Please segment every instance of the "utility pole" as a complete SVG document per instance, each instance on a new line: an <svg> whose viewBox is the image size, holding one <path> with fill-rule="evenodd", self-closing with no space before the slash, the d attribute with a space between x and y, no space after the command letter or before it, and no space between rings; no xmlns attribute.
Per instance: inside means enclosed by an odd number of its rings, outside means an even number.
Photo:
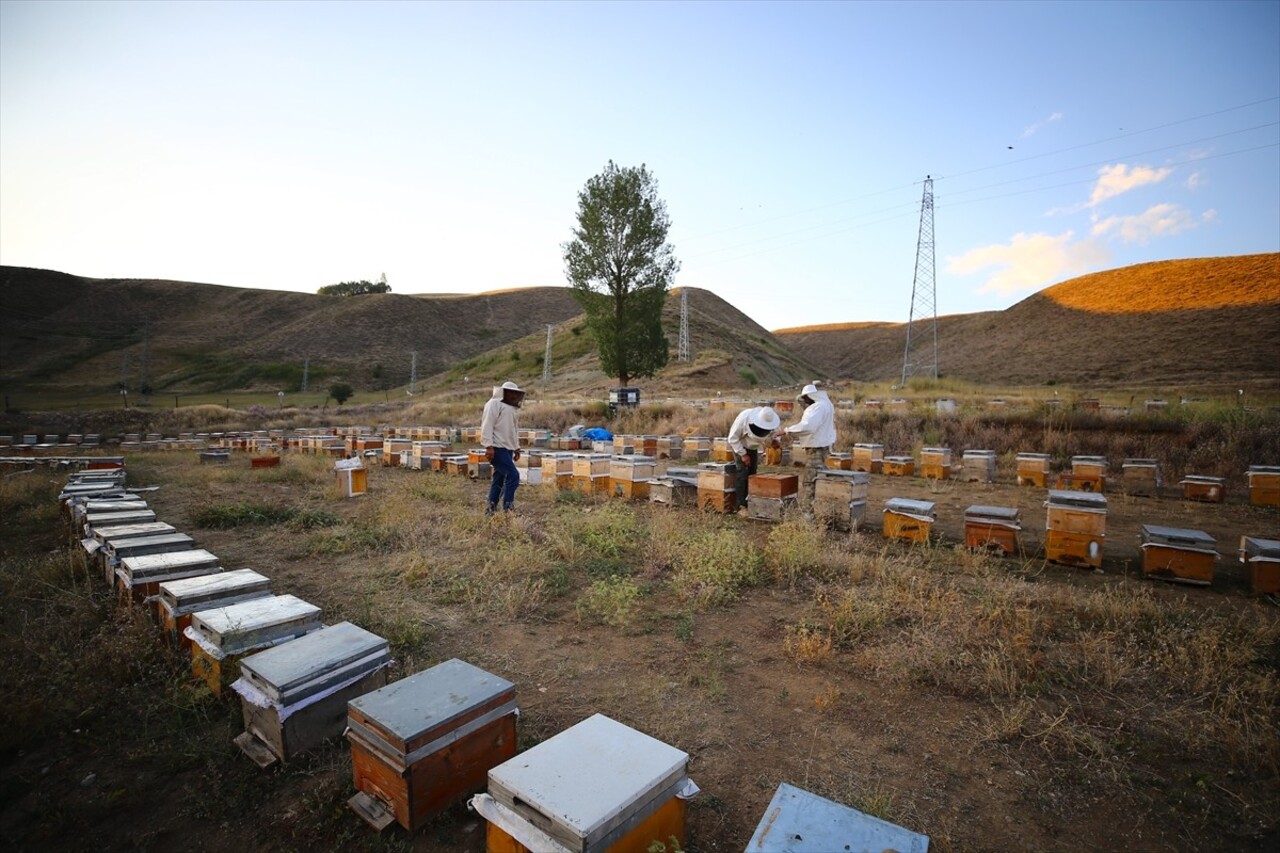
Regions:
<svg viewBox="0 0 1280 853"><path fill-rule="evenodd" d="M543 383L550 383L552 379L552 369L551 365L552 357L553 332L554 326L551 324L546 324L547 336L544 357L544 366L542 378Z"/></svg>
<svg viewBox="0 0 1280 853"><path fill-rule="evenodd" d="M140 384L139 389L143 396L145 403L145 398L149 396L151 390L149 380L149 316L144 319L144 343L142 361Z"/></svg>
<svg viewBox="0 0 1280 853"><path fill-rule="evenodd" d="M309 356L304 361L304 370L301 385L301 390L304 394L308 391L309 369Z"/></svg>
<svg viewBox="0 0 1280 853"><path fill-rule="evenodd" d="M926 376L936 380L938 376L934 220L933 182L930 175L924 183L912 295L905 345L901 387L905 388L912 376Z"/></svg>
<svg viewBox="0 0 1280 853"><path fill-rule="evenodd" d="M121 379L119 384L122 389L128 387L128 369L129 355L127 350L124 350L122 356L122 368Z"/></svg>
<svg viewBox="0 0 1280 853"><path fill-rule="evenodd" d="M417 393L417 376L416 363L417 351L411 351L411 373L409 387L409 395L412 396Z"/></svg>
<svg viewBox="0 0 1280 853"><path fill-rule="evenodd" d="M688 288L681 288L681 308L678 344L678 361L687 363L691 359L688 324Z"/></svg>

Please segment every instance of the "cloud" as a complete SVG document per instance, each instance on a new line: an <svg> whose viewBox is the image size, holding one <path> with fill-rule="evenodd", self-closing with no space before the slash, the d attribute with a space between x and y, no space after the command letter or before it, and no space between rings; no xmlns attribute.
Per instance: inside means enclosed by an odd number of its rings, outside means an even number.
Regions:
<svg viewBox="0 0 1280 853"><path fill-rule="evenodd" d="M1216 221L1218 216L1216 209L1208 209L1200 216L1203 223L1211 223Z"/></svg>
<svg viewBox="0 0 1280 853"><path fill-rule="evenodd" d="M1195 190L1204 185L1205 180L1202 172L1197 171L1190 174L1184 182L1187 189Z"/></svg>
<svg viewBox="0 0 1280 853"><path fill-rule="evenodd" d="M1063 118L1062 112L1054 112L1046 118L1036 122L1026 127L1021 135L1024 139L1030 137L1049 124L1059 121Z"/></svg>
<svg viewBox="0 0 1280 853"><path fill-rule="evenodd" d="M1108 263L1111 258L1105 247L1093 239L1074 240L1074 231L1068 231L1058 235L1016 233L1008 243L975 248L957 257L948 257L946 271L959 275L968 275L990 267L1000 267L979 289L978 293L998 293L1005 296L1035 290Z"/></svg>
<svg viewBox="0 0 1280 853"><path fill-rule="evenodd" d="M1125 243L1146 243L1150 238L1173 235L1197 226L1197 221L1186 209L1170 203L1162 203L1150 207L1142 214L1127 216L1113 216L1097 221L1092 227L1092 235L1097 236L1110 235L1117 236Z"/></svg>
<svg viewBox="0 0 1280 853"><path fill-rule="evenodd" d="M1104 166L1099 171L1099 178L1092 191L1088 206L1092 207L1107 199L1115 197L1138 187L1163 181L1172 171L1170 167L1154 168L1146 166L1135 166L1131 169L1122 163L1111 166Z"/></svg>

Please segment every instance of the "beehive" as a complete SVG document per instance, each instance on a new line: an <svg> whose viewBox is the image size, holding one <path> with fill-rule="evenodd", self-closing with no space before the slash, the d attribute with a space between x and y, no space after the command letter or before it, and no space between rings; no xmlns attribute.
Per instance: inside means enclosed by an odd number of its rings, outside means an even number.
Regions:
<svg viewBox="0 0 1280 853"><path fill-rule="evenodd" d="M572 473L575 478L589 478L601 476L608 477L610 472L610 455L594 453L574 453L572 459Z"/></svg>
<svg viewBox="0 0 1280 853"><path fill-rule="evenodd" d="M251 458L251 468L256 469L270 468L279 466L282 458L278 455L259 455Z"/></svg>
<svg viewBox="0 0 1280 853"><path fill-rule="evenodd" d="M215 696L220 696L224 687L230 684L237 676L238 662L244 655L300 637L320 628L321 609L291 595L279 595L244 601L223 607L194 612L183 634L191 643L193 676L206 684Z"/></svg>
<svg viewBox="0 0 1280 853"><path fill-rule="evenodd" d="M1226 483L1225 478L1196 475L1187 475L1179 482L1183 489L1183 497L1187 500L1220 503L1224 501Z"/></svg>
<svg viewBox="0 0 1280 853"><path fill-rule="evenodd" d="M636 445L637 437L633 435L623 435L619 434L613 436L612 451L614 455L631 455L637 453Z"/></svg>
<svg viewBox="0 0 1280 853"><path fill-rule="evenodd" d="M697 480L697 502L700 509L732 514L738 509L736 490L736 467L729 463L705 463L698 469Z"/></svg>
<svg viewBox="0 0 1280 853"><path fill-rule="evenodd" d="M230 458L230 452L223 450L212 450L208 451L202 451L198 453L198 460L199 464L224 464L229 462Z"/></svg>
<svg viewBox="0 0 1280 853"><path fill-rule="evenodd" d="M867 504L866 500L843 501L836 499L815 497L813 504L813 512L817 520L829 527L842 531L853 531L857 529L865 517Z"/></svg>
<svg viewBox="0 0 1280 853"><path fill-rule="evenodd" d="M716 462L727 462L734 461L735 455L728 443L727 438L719 437L715 437L712 443L711 461Z"/></svg>
<svg viewBox="0 0 1280 853"><path fill-rule="evenodd" d="M240 695L245 730L234 742L261 766L288 760L342 734L347 724L348 702L385 685L391 659L388 641L346 621L311 632L293 641L245 657L240 664L241 677L230 686Z"/></svg>
<svg viewBox="0 0 1280 853"><path fill-rule="evenodd" d="M859 471L842 471L828 470L818 472L814 480L815 500L824 500L847 504L856 501L865 501L868 495L870 474Z"/></svg>
<svg viewBox="0 0 1280 853"><path fill-rule="evenodd" d="M155 601L157 618L165 637L185 651L190 651L190 640L183 634L191 621L191 615L197 611L214 609L271 595L269 578L249 569L240 569L159 583Z"/></svg>
<svg viewBox="0 0 1280 853"><path fill-rule="evenodd" d="M1047 453L1018 453L1016 460L1016 472L1017 484L1021 486L1026 485L1043 488L1047 487L1050 468L1050 457Z"/></svg>
<svg viewBox="0 0 1280 853"><path fill-rule="evenodd" d="M1239 551L1240 561L1245 564L1251 588L1255 594L1273 594L1280 593L1280 540L1265 539L1257 537L1242 536Z"/></svg>
<svg viewBox="0 0 1280 853"><path fill-rule="evenodd" d="M656 474L656 461L655 457L644 455L623 455L612 457L609 463L608 474L613 482L646 482L654 478Z"/></svg>
<svg viewBox="0 0 1280 853"><path fill-rule="evenodd" d="M449 475L463 477L468 476L469 472L469 467L468 456L461 454L454 454L443 457L443 463L446 471Z"/></svg>
<svg viewBox="0 0 1280 853"><path fill-rule="evenodd" d="M833 853L837 851L893 851L897 853L927 853L930 838L781 782L746 848L751 853Z"/></svg>
<svg viewBox="0 0 1280 853"><path fill-rule="evenodd" d="M1217 557L1216 542L1208 533L1196 530L1172 528L1143 524L1140 531L1143 576L1209 586L1212 582Z"/></svg>
<svg viewBox="0 0 1280 853"><path fill-rule="evenodd" d="M1280 506L1280 466L1252 465L1247 472L1247 476L1250 493L1250 503L1254 505L1275 506Z"/></svg>
<svg viewBox="0 0 1280 853"><path fill-rule="evenodd" d="M838 471L853 471L853 461L851 453L830 452L825 459L825 468Z"/></svg>
<svg viewBox="0 0 1280 853"><path fill-rule="evenodd" d="M189 535L177 533L169 533L155 536L131 537L112 539L102 545L100 554L105 563L105 568L109 568L113 574L121 558L190 550L194 550L194 540Z"/></svg>
<svg viewBox="0 0 1280 853"><path fill-rule="evenodd" d="M682 458L691 458L701 461L710 461L712 440L708 437L696 436L690 436L683 439L682 444Z"/></svg>
<svg viewBox="0 0 1280 853"><path fill-rule="evenodd" d="M1122 467L1122 474L1124 487L1126 494L1138 496L1158 496L1162 483L1159 465L1157 459L1139 458L1131 458L1123 460Z"/></svg>
<svg viewBox="0 0 1280 853"><path fill-rule="evenodd" d="M357 458L341 460L335 463L334 468L339 495L348 498L363 495L367 492L367 472L360 460Z"/></svg>
<svg viewBox="0 0 1280 853"><path fill-rule="evenodd" d="M908 541L923 542L927 541L932 525L936 518L933 502L901 498L893 498L886 502L883 512L883 536L888 539L900 539Z"/></svg>
<svg viewBox="0 0 1280 853"><path fill-rule="evenodd" d="M652 503L668 506L697 506L697 487L698 469L669 467L663 476L652 481L650 488L650 499Z"/></svg>
<svg viewBox="0 0 1280 853"><path fill-rule="evenodd" d="M882 467L883 473L887 476L891 476L908 477L913 475L915 471L915 461L913 457L901 455L895 455L884 457Z"/></svg>
<svg viewBox="0 0 1280 853"><path fill-rule="evenodd" d="M921 476L927 479L945 480L950 478L952 457L950 448L925 447L921 451Z"/></svg>
<svg viewBox="0 0 1280 853"><path fill-rule="evenodd" d="M999 507L979 505L972 505L965 510L965 537L966 547L973 549L997 549L1008 556L1019 551L1018 533L1021 529L1019 510L1015 507Z"/></svg>
<svg viewBox="0 0 1280 853"><path fill-rule="evenodd" d="M657 457L661 459L680 459L683 455L683 439L679 436L663 436L658 439L656 451Z"/></svg>
<svg viewBox="0 0 1280 853"><path fill-rule="evenodd" d="M780 499L795 495L799 488L799 476L795 474L785 474L766 473L750 475L748 479L748 494L751 501L758 497L770 499Z"/></svg>
<svg viewBox="0 0 1280 853"><path fill-rule="evenodd" d="M488 771L488 792L471 799L472 806L487 820L486 840L489 853L559 849L579 853L596 853L651 850L654 842L683 846L686 842L685 799L698 790L687 776L688 754L598 713Z"/></svg>
<svg viewBox="0 0 1280 853"><path fill-rule="evenodd" d="M154 511L149 509L133 509L135 510L111 511L89 513L85 515L85 525L89 528L105 527L153 522L157 519Z"/></svg>
<svg viewBox="0 0 1280 853"><path fill-rule="evenodd" d="M1099 494L1086 492L1051 490L1046 505L1047 511L1045 551L1047 560L1072 565L1083 565L1097 568L1101 566L1106 526L1106 498Z"/></svg>
<svg viewBox="0 0 1280 853"><path fill-rule="evenodd" d="M393 820L411 832L421 826L429 817L468 794L484 788L489 770L515 756L517 709L514 684L460 660L453 659L348 702L348 739L351 745L354 785L359 793L348 802L355 811L379 830Z"/></svg>
<svg viewBox="0 0 1280 853"><path fill-rule="evenodd" d="M116 580L120 593L120 603L141 603L148 597L157 593L160 583L190 577L220 573L222 569L216 556L204 549L187 550L157 553L122 558L116 570Z"/></svg>
<svg viewBox="0 0 1280 853"><path fill-rule="evenodd" d="M543 478L543 482L554 485L558 476L565 475L572 477L574 464L574 454L567 452L552 452L541 455L541 463Z"/></svg>
<svg viewBox="0 0 1280 853"><path fill-rule="evenodd" d="M963 479L967 482L991 483L995 481L997 457L996 452L989 450L965 450L962 456L962 463Z"/></svg>
<svg viewBox="0 0 1280 853"><path fill-rule="evenodd" d="M1108 464L1105 457L1095 456L1073 456L1072 461L1071 481L1074 490L1081 491L1102 493L1105 489L1105 480Z"/></svg>

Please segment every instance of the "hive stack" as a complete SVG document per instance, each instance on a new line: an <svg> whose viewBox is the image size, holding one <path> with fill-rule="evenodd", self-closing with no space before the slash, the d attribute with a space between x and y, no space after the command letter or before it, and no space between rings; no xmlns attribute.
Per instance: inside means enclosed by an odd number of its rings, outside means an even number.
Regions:
<svg viewBox="0 0 1280 853"><path fill-rule="evenodd" d="M862 471L840 471L828 470L819 472L815 477L813 510L816 517L828 525L842 531L855 531L865 516L870 474Z"/></svg>
<svg viewBox="0 0 1280 853"><path fill-rule="evenodd" d="M1130 458L1124 460L1122 464L1123 483L1126 494L1138 496L1158 497L1162 481L1158 461L1150 458Z"/></svg>
<svg viewBox="0 0 1280 853"><path fill-rule="evenodd" d="M852 453L832 452L827 455L825 462L825 468L838 471L853 471L853 462Z"/></svg>
<svg viewBox="0 0 1280 853"><path fill-rule="evenodd" d="M473 480L487 480L491 478L491 464L487 457L487 448L470 448L467 453L467 476Z"/></svg>
<svg viewBox="0 0 1280 853"><path fill-rule="evenodd" d="M732 514L737 510L736 487L736 466L732 463L705 463L698 468L697 489L697 504L700 509Z"/></svg>
<svg viewBox="0 0 1280 853"><path fill-rule="evenodd" d="M687 775L688 754L598 713L488 771L488 792L472 798L471 805L487 821L486 838L489 851L553 850L594 853L655 850L654 843L673 844L682 849L686 842L686 799L698 791Z"/></svg>
<svg viewBox="0 0 1280 853"><path fill-rule="evenodd" d="M183 633L191 642L192 670L196 678L205 682L214 695L220 696L224 687L234 681L238 674L238 661L246 655L305 635L321 628L321 609L289 594L255 599L214 609L195 612Z"/></svg>
<svg viewBox="0 0 1280 853"><path fill-rule="evenodd" d="M799 476L795 474L766 474L752 474L748 479L748 493L747 516L755 520L775 522L782 521L785 515L796 507L799 484Z"/></svg>
<svg viewBox="0 0 1280 853"><path fill-rule="evenodd" d="M240 569L160 583L155 601L157 618L166 637L181 648L190 651L190 640L183 634L191 622L191 615L196 612L224 607L241 602L270 596L270 583L268 578L250 569Z"/></svg>
<svg viewBox="0 0 1280 853"><path fill-rule="evenodd" d="M605 495L609 494L611 457L605 453L574 453L573 458L573 490L589 495Z"/></svg>
<svg viewBox="0 0 1280 853"><path fill-rule="evenodd" d="M945 480L950 478L952 458L950 448L926 447L921 450L921 476L926 479Z"/></svg>
<svg viewBox="0 0 1280 853"><path fill-rule="evenodd" d="M542 474L542 483L563 490L569 490L573 488L574 452L553 452L543 454L541 458Z"/></svg>
<svg viewBox="0 0 1280 853"><path fill-rule="evenodd" d="M1072 470L1071 479L1075 490L1080 491L1102 493L1105 489L1105 481L1108 464L1105 457L1097 456L1073 456L1072 461Z"/></svg>
<svg viewBox="0 0 1280 853"><path fill-rule="evenodd" d="M909 477L915 473L915 461L912 456L904 455L885 456L882 463L882 471L886 476Z"/></svg>
<svg viewBox="0 0 1280 853"><path fill-rule="evenodd" d="M241 677L230 686L241 696L245 730L234 742L259 765L265 767L277 760L284 762L342 734L347 723L348 701L386 685L386 669L391 663L388 641L346 621L311 632L298 639L244 658L240 665Z"/></svg>
<svg viewBox="0 0 1280 853"><path fill-rule="evenodd" d="M1251 588L1255 594L1273 594L1280 593L1280 540L1265 539L1257 537L1242 536L1239 551L1239 560L1245 564Z"/></svg>
<svg viewBox="0 0 1280 853"><path fill-rule="evenodd" d="M1016 456L1016 474L1017 484L1045 488L1048 483L1048 477L1050 470L1050 455L1042 453L1023 452Z"/></svg>
<svg viewBox="0 0 1280 853"><path fill-rule="evenodd" d="M852 457L852 469L859 472L881 474L884 456L883 445L868 443L858 443L853 446Z"/></svg>
<svg viewBox="0 0 1280 853"><path fill-rule="evenodd" d="M996 549L1007 555L1012 555L1019 551L1018 533L1021 529L1019 510L1015 507L1002 507L975 505L967 508L965 512L965 537L966 547L973 549Z"/></svg>
<svg viewBox="0 0 1280 853"><path fill-rule="evenodd" d="M1062 564L1100 568L1102 561L1102 551L1105 538L1107 502L1104 496L1096 493L1068 490L1051 490L1045 505L1047 509L1045 551L1048 560Z"/></svg>
<svg viewBox="0 0 1280 853"><path fill-rule="evenodd" d="M629 499L647 500L650 495L650 487L656 473L656 460L654 456L632 454L612 457L610 461L609 474L611 490L614 496Z"/></svg>
<svg viewBox="0 0 1280 853"><path fill-rule="evenodd" d="M650 485L650 499L652 503L668 506L696 506L698 502L698 483L699 469L691 468L669 467L663 476L655 478Z"/></svg>
<svg viewBox="0 0 1280 853"><path fill-rule="evenodd" d="M116 572L116 579L121 602L141 603L149 597L158 593L160 583L186 578L221 573L222 569L216 556L204 549L185 550L126 557L122 558Z"/></svg>
<svg viewBox="0 0 1280 853"><path fill-rule="evenodd" d="M1247 470L1247 475L1250 493L1250 503L1254 505L1271 506L1280 506L1280 466L1253 465Z"/></svg>
<svg viewBox="0 0 1280 853"><path fill-rule="evenodd" d="M1216 542L1208 533L1196 530L1172 528L1143 524L1140 531L1143 576L1192 584L1207 585L1212 583L1217 554Z"/></svg>
<svg viewBox="0 0 1280 853"><path fill-rule="evenodd" d="M518 713L513 683L455 658L348 702L347 722L356 794L348 804L373 827L380 830L394 820L410 832L420 827L429 817L468 794L484 788L489 770L516 755L516 725Z"/></svg>
<svg viewBox="0 0 1280 853"><path fill-rule="evenodd" d="M995 452L990 450L965 450L962 455L962 463L963 477L966 482L993 483L995 479L997 458Z"/></svg>

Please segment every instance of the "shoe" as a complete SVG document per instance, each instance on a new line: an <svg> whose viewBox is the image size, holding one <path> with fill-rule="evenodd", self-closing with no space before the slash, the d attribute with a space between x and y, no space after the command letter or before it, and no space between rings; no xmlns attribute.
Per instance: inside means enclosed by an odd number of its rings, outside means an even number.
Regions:
<svg viewBox="0 0 1280 853"><path fill-rule="evenodd" d="M491 504L487 506L485 512L485 516L490 516L494 515L497 509L496 504Z"/></svg>
<svg viewBox="0 0 1280 853"><path fill-rule="evenodd" d="M515 514L515 507L512 505L508 505L503 508L504 514L510 515Z"/></svg>

